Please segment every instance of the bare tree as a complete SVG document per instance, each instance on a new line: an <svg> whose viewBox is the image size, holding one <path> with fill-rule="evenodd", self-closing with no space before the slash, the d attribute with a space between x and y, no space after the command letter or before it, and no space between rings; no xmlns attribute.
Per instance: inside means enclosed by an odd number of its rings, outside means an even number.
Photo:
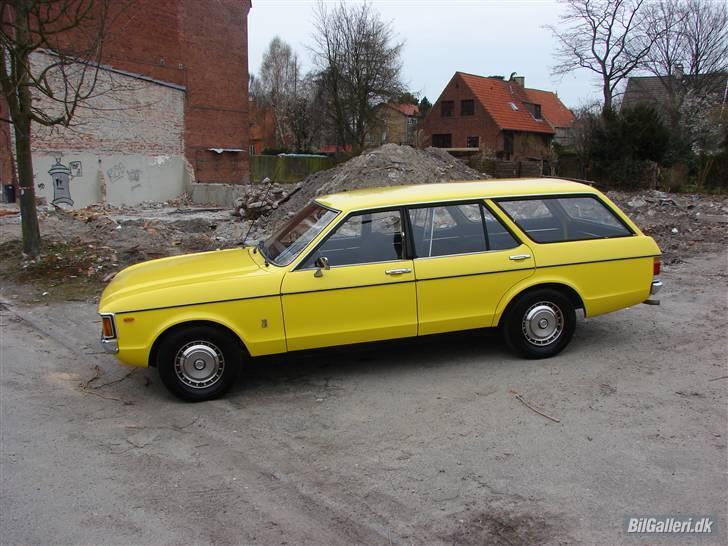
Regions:
<svg viewBox="0 0 728 546"><path fill-rule="evenodd" d="M404 90L401 80L401 52L403 44L397 41L391 25L382 21L379 14L367 3L357 4L347 4L342 1L331 9L323 1L319 0L316 13L313 53L315 61L323 78L330 103L330 115L338 136L339 144L352 144L362 149L371 126L376 122L375 106L379 103L396 99Z"/></svg>
<svg viewBox="0 0 728 546"><path fill-rule="evenodd" d="M293 138L296 150L301 151L310 150L319 135L324 122L325 91L318 73L310 72L296 84L294 92L290 102L287 117L290 132Z"/></svg>
<svg viewBox="0 0 728 546"><path fill-rule="evenodd" d="M1 0L0 5L0 88L8 106L10 119L4 121L12 124L15 139L16 165L20 190L20 203L24 253L32 257L39 256L41 243L35 199L31 139L32 124L48 127L68 127L82 104L94 96L103 50L103 39L110 19L109 12L110 0Z"/></svg>
<svg viewBox="0 0 728 546"><path fill-rule="evenodd" d="M723 94L728 68L728 7L725 3L702 0L661 0L649 5L646 37L652 41L652 47L643 64L644 69L659 78L665 92L664 112L675 140L684 143L695 150L705 150L712 134L719 142L720 134L706 129L705 122L713 119L710 113Z"/></svg>
<svg viewBox="0 0 728 546"><path fill-rule="evenodd" d="M275 121L275 132L277 145L290 146L290 139L287 117L293 100L300 77L300 67L297 55L288 43L275 36L264 54L260 72L260 79L262 91L265 98L265 102L272 107Z"/></svg>
<svg viewBox="0 0 728 546"><path fill-rule="evenodd" d="M604 114L612 109L615 92L620 83L641 65L644 58L650 50L654 37L644 38L646 15L644 8L646 0L561 0L567 9L560 19L560 25L548 27L558 41L558 48L556 54L557 63L553 69L553 74L562 75L578 69L586 69L597 75L601 80Z"/></svg>
<svg viewBox="0 0 728 546"><path fill-rule="evenodd" d="M248 90L248 94L249 98L254 99L258 105L263 105L266 101L266 97L261 80L255 74L251 73L249 75Z"/></svg>

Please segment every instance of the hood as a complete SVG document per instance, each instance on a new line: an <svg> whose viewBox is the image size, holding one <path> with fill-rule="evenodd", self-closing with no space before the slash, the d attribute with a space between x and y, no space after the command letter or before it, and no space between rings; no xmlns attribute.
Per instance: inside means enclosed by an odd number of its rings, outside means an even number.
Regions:
<svg viewBox="0 0 728 546"><path fill-rule="evenodd" d="M247 247L227 250L207 252L170 257L145 262L131 266L118 273L104 291L99 302L99 313L114 313L143 310L235 299L276 293L277 289L271 269L261 267Z"/></svg>

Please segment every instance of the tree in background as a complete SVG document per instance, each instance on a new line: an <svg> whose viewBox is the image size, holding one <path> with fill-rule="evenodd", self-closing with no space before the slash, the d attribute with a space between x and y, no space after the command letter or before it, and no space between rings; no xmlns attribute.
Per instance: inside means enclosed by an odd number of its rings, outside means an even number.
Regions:
<svg viewBox="0 0 728 546"><path fill-rule="evenodd" d="M652 42L652 46L643 63L644 69L659 78L665 92L664 113L670 127L672 136L671 155L676 159L684 159L692 153L700 153L721 141L721 134L712 111L721 100L725 88L728 69L728 7L725 3L702 0L661 0L648 6L648 22L646 35ZM711 137L716 141L711 144Z"/></svg>
<svg viewBox="0 0 728 546"><path fill-rule="evenodd" d="M47 127L69 127L78 111L100 92L109 93L108 85L101 91L97 91L104 36L110 23L109 9L113 0L0 0L0 87L10 113L10 119L5 121L12 124L15 140L17 174L20 188L20 209L22 221L23 252L32 258L40 255L41 243L36 206L31 143L31 125L36 124ZM46 53L47 62L39 62L33 56L37 53ZM118 1L114 3L114 9L124 9ZM71 33L74 38L72 43L65 43Z"/></svg>
<svg viewBox="0 0 728 546"><path fill-rule="evenodd" d="M418 96L409 91L405 91L399 95L399 96L396 100L397 103L402 104L407 104L418 105L419 101Z"/></svg>
<svg viewBox="0 0 728 546"><path fill-rule="evenodd" d="M288 44L276 36L272 40L264 53L259 75L260 89L264 98L263 103L270 106L273 110L275 125L275 137L277 146L288 147L291 143L290 133L287 129L287 116L295 99L297 87L300 79L300 67L297 55Z"/></svg>
<svg viewBox="0 0 728 546"><path fill-rule="evenodd" d="M419 109L420 115L424 118L430 110L432 107L432 103L428 100L426 96L423 96L419 103Z"/></svg>
<svg viewBox="0 0 728 546"><path fill-rule="evenodd" d="M552 68L555 75L564 75L578 69L586 69L597 75L601 80L604 114L613 109L613 101L616 89L629 75L639 67L650 50L656 36L645 37L646 23L646 0L562 0L566 10L560 18L560 25L548 27L559 43L556 53L557 64Z"/></svg>
<svg viewBox="0 0 728 546"><path fill-rule="evenodd" d="M595 126L591 153L593 158L597 160L616 161L651 161L657 163L662 162L668 149L669 141L669 131L663 122L658 112L652 107L640 105L633 108L627 109L620 112L608 111L602 122Z"/></svg>
<svg viewBox="0 0 728 546"><path fill-rule="evenodd" d="M321 76L314 72L310 72L305 77L298 81L293 95L290 102L287 114L288 126L294 142L295 150L299 152L310 151L318 139L325 121L325 114L324 107L326 100Z"/></svg>
<svg viewBox="0 0 728 546"><path fill-rule="evenodd" d="M404 92L401 80L401 51L404 44L397 42L390 24L385 23L369 4L348 4L342 1L331 9L323 1L319 1L316 11L313 53L315 62L323 79L323 84L330 102L328 113L335 130L339 144L351 144L359 149L363 148L370 129L376 122L375 105L395 100Z"/></svg>

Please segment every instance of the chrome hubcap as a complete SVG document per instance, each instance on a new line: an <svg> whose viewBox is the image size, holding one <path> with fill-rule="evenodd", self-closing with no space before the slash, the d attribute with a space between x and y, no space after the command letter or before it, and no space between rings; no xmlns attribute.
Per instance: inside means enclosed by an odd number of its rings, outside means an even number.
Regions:
<svg viewBox="0 0 728 546"><path fill-rule="evenodd" d="M194 388L207 388L218 382L222 376L225 364L223 355L218 347L207 341L194 341L183 346L177 353L175 360L175 372L178 378L185 384Z"/></svg>
<svg viewBox="0 0 728 546"><path fill-rule="evenodd" d="M563 314L558 306L551 302L538 302L530 307L524 315L522 326L523 333L527 341L533 345L542 346L548 345L554 342L561 336L564 326Z"/></svg>

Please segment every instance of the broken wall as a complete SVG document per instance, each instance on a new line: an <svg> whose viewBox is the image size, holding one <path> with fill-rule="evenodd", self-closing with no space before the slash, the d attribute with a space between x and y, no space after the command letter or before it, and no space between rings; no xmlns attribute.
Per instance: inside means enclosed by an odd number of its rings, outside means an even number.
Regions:
<svg viewBox="0 0 728 546"><path fill-rule="evenodd" d="M36 194L48 202L77 208L100 202L116 205L134 205L146 200L162 201L174 198L188 190L192 174L184 155L185 109L185 89L179 85L146 79L112 70L101 70L93 96L78 109L70 128L33 126L33 160ZM47 65L52 59L48 54L34 54L33 63L40 66ZM53 104L45 104L42 108L52 111Z"/></svg>

